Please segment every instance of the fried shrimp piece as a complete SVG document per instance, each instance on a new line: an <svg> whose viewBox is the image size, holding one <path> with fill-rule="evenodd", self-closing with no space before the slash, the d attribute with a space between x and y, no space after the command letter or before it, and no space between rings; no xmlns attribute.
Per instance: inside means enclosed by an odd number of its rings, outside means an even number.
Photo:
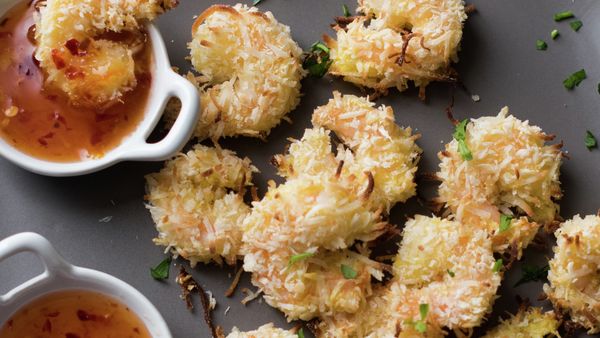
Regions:
<svg viewBox="0 0 600 338"><path fill-rule="evenodd" d="M136 66L133 56L145 42L139 32L143 22L154 19L158 15L177 5L177 0L122 0L108 1L86 0L47 0L42 3L36 24L35 37L37 44L35 57L46 74L46 85L58 89L67 94L72 104L82 106L103 107L116 102L126 93L136 87ZM131 34L126 41L111 39L111 34L126 32Z"/></svg>
<svg viewBox="0 0 600 338"><path fill-rule="evenodd" d="M273 324L269 323L264 325L260 327L256 330L248 332L240 332L235 326L232 331L226 338L298 338L298 335L296 333L292 333L290 330L286 330L275 328Z"/></svg>
<svg viewBox="0 0 600 338"><path fill-rule="evenodd" d="M394 278L386 285L378 287L365 305L356 314L325 317L319 325L320 337L398 337L410 337L419 336L416 329L425 329L426 337L444 337L444 329L457 330L469 329L480 325L485 315L491 311L501 279L501 273L493 271L495 260L493 256L491 239L484 230L476 230L455 221L418 215L406 223L400 248L394 263ZM421 318L424 306L426 310L425 317ZM417 327L419 322L427 327Z"/></svg>
<svg viewBox="0 0 600 338"><path fill-rule="evenodd" d="M562 155L559 145L547 145L546 141L551 140L552 136L546 135L539 127L529 125L528 121L521 121L509 114L508 108L504 107L497 116L489 116L471 120L466 127L465 144L472 155L472 160L466 160L462 157L458 141L454 138L438 156L441 160L440 171L436 174L442 182L439 188L439 196L437 201L443 204L461 221L468 224L480 225L494 235L494 251L504 252L511 248L516 251L519 259L522 251L534 237L540 225L554 222L560 208L556 202L562 195L559 179L559 171ZM501 214L514 216L507 231L501 231L499 227ZM518 215L526 215L531 221Z"/></svg>
<svg viewBox="0 0 600 338"><path fill-rule="evenodd" d="M466 17L463 0L359 0L358 12L363 13L345 27L336 26L337 40L327 37L325 41L330 48L333 62L329 69L330 74L342 76L345 80L361 86L369 87L381 91L394 87L401 91L407 89L409 81L413 81L423 94L426 86L432 81L449 80L453 77L450 63L459 61L457 54L462 36L462 27Z"/></svg>
<svg viewBox="0 0 600 338"><path fill-rule="evenodd" d="M313 117L314 126L322 125L333 130L349 149L340 144L336 156L331 149L330 131L320 128L307 129L302 139L291 144L288 154L276 156L273 161L286 182L278 186L271 182L268 192L261 201L253 203L252 213L244 220L244 269L252 273L252 282L262 290L268 303L284 312L288 318L308 320L319 315L338 313L351 313L357 311L371 291L371 276L382 279L382 264L369 260L367 248L357 245L358 253L349 249L357 240L366 242L375 239L386 230L387 224L381 217L394 203L405 200L415 193L413 180L420 151L410 130L396 127L391 109L373 107L364 99L334 93L334 98L327 105L317 108ZM344 278L341 266L350 267L356 274L355 278ZM350 116L348 122L338 116L344 108ZM379 155L368 149L373 143L380 146ZM355 105L336 106L339 102L357 101ZM376 130L364 126L367 122L380 127ZM390 182L395 182L395 190L390 190Z"/></svg>
<svg viewBox="0 0 600 338"><path fill-rule="evenodd" d="M265 137L286 115L298 105L300 98L300 81L305 74L301 64L302 51L291 36L289 27L278 22L270 12L263 13L254 7L250 8L245 5L238 4L233 7L222 5L215 5L209 8L199 16L192 27L191 60L195 69L202 74L200 86L202 114L194 135L201 139L240 135L256 137Z"/></svg>
<svg viewBox="0 0 600 338"><path fill-rule="evenodd" d="M560 323L556 315L553 311L543 312L541 308L536 307L532 307L528 309L522 307L516 315L507 320L502 320L499 325L487 333L483 338L507 338L560 337L558 330Z"/></svg>
<svg viewBox="0 0 600 338"><path fill-rule="evenodd" d="M166 246L175 254L189 260L192 267L199 262L207 263L213 261L220 264L223 259L229 264L233 264L240 255L242 232L241 226L244 218L250 213L250 207L243 202L244 187L251 186L252 174L257 171L248 158L240 159L232 151L196 145L194 149L167 162L160 172L146 176L148 206L159 233L158 237L154 240L156 244Z"/></svg>
<svg viewBox="0 0 600 338"><path fill-rule="evenodd" d="M548 275L549 284L544 284L544 291L555 307L564 313L569 314L572 321L587 329L589 334L594 334L600 332L600 307L599 303L600 293L600 217L590 215L583 218L577 215L572 219L563 223L555 233L557 240L557 245L554 249L554 256L550 262L550 269Z"/></svg>

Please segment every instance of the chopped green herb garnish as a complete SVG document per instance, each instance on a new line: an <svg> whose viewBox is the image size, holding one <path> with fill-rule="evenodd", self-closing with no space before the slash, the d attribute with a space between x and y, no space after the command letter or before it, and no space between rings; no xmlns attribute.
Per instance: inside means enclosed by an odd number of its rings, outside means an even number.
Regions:
<svg viewBox="0 0 600 338"><path fill-rule="evenodd" d="M522 268L523 277L513 286L515 287L529 282L536 281L543 281L547 279L547 275L549 270L549 266L547 265L540 267L530 266L524 265Z"/></svg>
<svg viewBox="0 0 600 338"><path fill-rule="evenodd" d="M573 12L569 10L570 11L565 11L557 13L554 15L554 19L556 22L571 18L575 17Z"/></svg>
<svg viewBox="0 0 600 338"><path fill-rule="evenodd" d="M594 135L588 130L586 133L584 141L585 142L585 146L591 151L592 149L597 147L597 141Z"/></svg>
<svg viewBox="0 0 600 338"><path fill-rule="evenodd" d="M455 273L449 269L448 268L447 272L450 276L450 277L454 278L455 277Z"/></svg>
<svg viewBox="0 0 600 338"><path fill-rule="evenodd" d="M458 141L458 149L461 156L464 160L468 161L472 160L472 154L468 148L466 144L466 127L469 121L470 120L466 119L462 121L457 125L456 124L455 130L452 137Z"/></svg>
<svg viewBox="0 0 600 338"><path fill-rule="evenodd" d="M305 57L303 63L303 68L307 69L311 76L319 77L323 77L326 73L333 61L334 60L330 60L330 49L323 43L319 41L314 43L311 47L311 50L305 54Z"/></svg>
<svg viewBox="0 0 600 338"><path fill-rule="evenodd" d="M510 228L513 217L511 216L502 214L500 218L499 231L499 232L503 232L508 230Z"/></svg>
<svg viewBox="0 0 600 338"><path fill-rule="evenodd" d="M341 271L345 279L355 279L357 276L357 271L355 270L351 267L347 265L343 264L341 266Z"/></svg>
<svg viewBox="0 0 600 338"><path fill-rule="evenodd" d="M550 33L552 39L555 40L560 34L558 30L556 29L555 29L551 31L551 35Z"/></svg>
<svg viewBox="0 0 600 338"><path fill-rule="evenodd" d="M584 69L582 69L572 74L566 79L562 82L567 89L572 90L573 89L580 84L583 80L587 78L587 75Z"/></svg>
<svg viewBox="0 0 600 338"><path fill-rule="evenodd" d="M315 255L314 254L314 253L313 253L308 252L299 254L295 255L292 255L289 261L288 266L288 267L298 262L309 258Z"/></svg>
<svg viewBox="0 0 600 338"><path fill-rule="evenodd" d="M253 0L253 6L255 6L261 2L263 0Z"/></svg>
<svg viewBox="0 0 600 338"><path fill-rule="evenodd" d="M536 49L539 50L546 50L547 48L548 47L546 42L538 39L536 42Z"/></svg>
<svg viewBox="0 0 600 338"><path fill-rule="evenodd" d="M578 20L570 22L570 27L576 32L580 30L583 25L582 21Z"/></svg>
<svg viewBox="0 0 600 338"><path fill-rule="evenodd" d="M171 259L171 257L167 257L162 261L155 267L154 268L150 268L151 275L154 279L159 280L163 280L169 277L169 271Z"/></svg>
<svg viewBox="0 0 600 338"><path fill-rule="evenodd" d="M502 269L503 265L503 259L499 258L501 259L496 260L496 261L493 266L493 272L498 272Z"/></svg>
<svg viewBox="0 0 600 338"><path fill-rule="evenodd" d="M600 82L597 87L598 94L600 94Z"/></svg>
<svg viewBox="0 0 600 338"><path fill-rule="evenodd" d="M346 17L350 17L351 15L351 14L347 6L348 5L343 4L342 8L343 12L343 15Z"/></svg>
<svg viewBox="0 0 600 338"><path fill-rule="evenodd" d="M300 328L298 332L297 333L298 338L303 338L305 337L303 332L303 328Z"/></svg>
<svg viewBox="0 0 600 338"><path fill-rule="evenodd" d="M416 321L414 325L416 331L420 333L425 333L427 327L426 323L426 319L429 309L429 305L427 304L420 304L419 307L420 316L420 320Z"/></svg>

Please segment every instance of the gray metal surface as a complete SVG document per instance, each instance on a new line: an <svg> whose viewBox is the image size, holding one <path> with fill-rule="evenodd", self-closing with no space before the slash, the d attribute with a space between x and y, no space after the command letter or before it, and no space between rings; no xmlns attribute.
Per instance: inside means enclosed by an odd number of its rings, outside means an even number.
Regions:
<svg viewBox="0 0 600 338"><path fill-rule="evenodd" d="M600 19L600 3L594 0L501 0L476 0L477 11L466 23L458 70L466 87L482 99L476 103L462 90L455 91L455 115L459 119L497 113L506 104L518 118L529 120L563 141L571 159L564 162L561 177L564 192L561 214L566 219L578 213L589 214L598 211L600 149L589 152L582 141L587 128L600 137L600 96L596 90L600 77ZM148 269L163 259L162 248L154 246L151 240L156 234L152 221L143 204L144 175L160 169L161 163L124 163L99 173L77 178L50 178L28 173L0 158L0 238L22 231L35 231L47 237L70 262L110 273L139 289L158 307L168 323L175 337L209 337L200 313L190 314L179 297L179 288L174 281L177 269L173 267L168 282L157 282L150 277ZM389 96L378 101L393 106L399 124L409 125L423 135L418 144L425 150L419 167L422 172L435 172L438 162L436 154L451 137L452 127L444 113L451 99L451 85L434 83L428 89L426 103L418 101L415 89L400 94L392 90ZM272 155L283 151L288 137L300 137L309 123L312 110L330 97L333 89L348 93L361 94L356 88L341 81L326 79L306 79L303 83L304 97L299 107L291 114L294 124L284 123L272 131L267 143L245 138L226 140L222 145L250 158L261 171L255 180L263 193L268 179L276 178L269 161ZM291 327L278 312L265 304L255 301L244 307L239 302L242 297L239 288L234 298L228 299L223 294L232 280L234 269L230 267L200 266L192 271L197 280L215 295L218 302L214 320L228 332L234 326L249 330L268 322L285 327ZM341 2L334 0L264 0L258 7L273 12L277 19L291 27L294 37L305 50L324 33L333 34L329 27L333 17L342 13ZM181 0L180 6L160 19L159 23L174 65L186 70L190 66L185 58L193 17L214 2L204 0ZM520 264L516 264L506 276L490 322L494 323L500 314L517 309L516 295L530 298L534 303L541 291L541 283L531 283L515 288L513 283L521 277ZM39 271L39 263L25 255L0 264L0 293ZM393 209L392 221L401 226L406 216L426 212L414 199ZM578 33L573 32L566 22L554 23L553 13L571 8L585 24ZM583 67L589 76L576 90L569 92L561 85L565 77ZM541 262L550 254L529 249L523 262ZM535 42L539 37L549 44L547 52L536 51ZM549 33L556 26L562 34L555 42L550 39ZM355 6L352 0L344 0L352 10ZM242 286L248 286L248 276L244 276ZM110 222L98 221L112 215ZM228 314L223 313L230 306Z"/></svg>

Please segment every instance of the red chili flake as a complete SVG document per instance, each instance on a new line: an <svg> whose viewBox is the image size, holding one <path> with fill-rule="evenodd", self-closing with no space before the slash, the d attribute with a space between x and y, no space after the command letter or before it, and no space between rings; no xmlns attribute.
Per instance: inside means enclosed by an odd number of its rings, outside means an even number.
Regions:
<svg viewBox="0 0 600 338"><path fill-rule="evenodd" d="M70 52L72 55L77 56L79 55L79 42L78 40L73 38L66 41L65 46Z"/></svg>
<svg viewBox="0 0 600 338"><path fill-rule="evenodd" d="M80 338L80 336L76 334L72 333L66 333L65 336L65 338Z"/></svg>
<svg viewBox="0 0 600 338"><path fill-rule="evenodd" d="M82 310L78 310L77 313L77 317L82 321L96 321L100 318L96 315L87 313L86 311Z"/></svg>
<svg viewBox="0 0 600 338"><path fill-rule="evenodd" d="M151 73L147 72L143 73L141 73L136 76L137 81L141 84L150 84L152 80L152 76Z"/></svg>
<svg viewBox="0 0 600 338"><path fill-rule="evenodd" d="M38 140L38 144L39 142L42 146L46 147L48 144L46 140L42 138L38 138L37 142Z"/></svg>
<svg viewBox="0 0 600 338"><path fill-rule="evenodd" d="M9 17L5 18L1 21L0 22L0 27L6 26L4 25L8 22L9 18L7 18Z"/></svg>
<svg viewBox="0 0 600 338"><path fill-rule="evenodd" d="M66 77L70 80L81 78L83 78L85 77L85 73L75 67L71 66L70 66L66 69L65 73Z"/></svg>
<svg viewBox="0 0 600 338"><path fill-rule="evenodd" d="M67 65L57 49L53 49L51 53L52 59L57 69L61 69L65 67Z"/></svg>
<svg viewBox="0 0 600 338"><path fill-rule="evenodd" d="M66 125L66 120L59 112L55 111L54 112L52 118L55 121L57 121L65 125Z"/></svg>
<svg viewBox="0 0 600 338"><path fill-rule="evenodd" d="M46 320L42 328L43 333L44 332L48 332L51 333L52 331L52 326L50 320L46 319Z"/></svg>
<svg viewBox="0 0 600 338"><path fill-rule="evenodd" d="M60 314L59 310L54 312L49 313L45 316L53 318L55 317L58 317Z"/></svg>
<svg viewBox="0 0 600 338"><path fill-rule="evenodd" d="M0 39L3 38L10 38L12 37L12 33L8 32L0 32Z"/></svg>
<svg viewBox="0 0 600 338"><path fill-rule="evenodd" d="M96 145L103 141L102 140L104 135L101 131L97 131L93 133L90 139L90 143L93 145Z"/></svg>
<svg viewBox="0 0 600 338"><path fill-rule="evenodd" d="M8 321L8 326L11 330L13 326L13 320L12 319Z"/></svg>
<svg viewBox="0 0 600 338"><path fill-rule="evenodd" d="M96 113L95 116L95 122L102 122L114 120L118 118L119 117L118 114L108 114Z"/></svg>
<svg viewBox="0 0 600 338"><path fill-rule="evenodd" d="M57 95L53 94L48 94L50 95L46 95L46 99L50 100L51 101L56 101L58 97Z"/></svg>

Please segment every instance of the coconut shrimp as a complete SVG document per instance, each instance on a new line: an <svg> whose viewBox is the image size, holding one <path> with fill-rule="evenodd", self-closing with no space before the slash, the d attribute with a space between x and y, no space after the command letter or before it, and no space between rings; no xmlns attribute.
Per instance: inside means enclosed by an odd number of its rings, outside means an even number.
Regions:
<svg viewBox="0 0 600 338"><path fill-rule="evenodd" d="M284 312L289 319L308 319L325 314L355 312L364 302L370 291L371 277L382 278L381 264L369 260L367 247L356 245L357 252L348 249L358 240L366 242L379 237L388 226L382 217L394 203L405 200L414 194L414 175L420 151L410 130L398 127L394 122L393 112L388 108L376 108L365 99L334 93L334 97L327 105L317 108L313 117L315 128L306 130L303 139L292 143L287 154L274 157L274 161L286 182L278 186L271 182L268 192L261 201L253 203L252 213L244 220L244 269L252 273L252 282L262 290L268 303ZM338 147L337 156L331 151L330 131L318 126L332 129L345 144ZM378 153L368 151L370 144L382 145ZM354 278L346 278L341 270L344 265ZM364 126L370 118L376 128ZM396 189L391 189L390 182L394 182ZM348 121L343 119L345 111Z"/></svg>
<svg viewBox="0 0 600 338"><path fill-rule="evenodd" d="M84 106L104 107L120 100L125 93L135 88L137 81L134 54L141 50L146 38L140 34L143 22L154 19L158 15L177 5L177 0L125 0L109 1L83 0L47 0L42 2L36 24L35 35L37 46L35 57L46 74L46 85L66 93L72 104ZM114 38L111 34L126 32L130 35Z"/></svg>
<svg viewBox="0 0 600 338"><path fill-rule="evenodd" d="M471 120L466 127L464 144L472 156L471 160L465 160L461 154L459 142L455 139L446 145L445 150L437 154L441 161L440 170L437 175L441 182L438 201L449 209L458 220L471 224L479 224L493 235L495 251L506 252L510 249L517 252L517 260L521 255L523 250L532 240L541 224L549 224L554 221L560 208L556 202L562 196L559 179L559 172L562 156L560 145L549 145L545 143L553 137L542 132L540 127L529 125L528 121L521 121L509 114L508 108L504 107L497 116L489 116ZM508 229L500 229L501 215L510 216Z"/></svg>
<svg viewBox="0 0 600 338"><path fill-rule="evenodd" d="M262 326L255 330L247 332L240 332L235 326L232 331L226 338L298 338L298 335L290 330L285 330L274 327L272 323L270 323Z"/></svg>
<svg viewBox="0 0 600 338"><path fill-rule="evenodd" d="M463 22L466 18L463 0L359 0L358 12L363 13L345 27L336 26L337 40L327 37L325 41L331 50L330 54L333 61L329 69L329 73L361 86L372 88L384 92L389 88L395 87L400 91L407 89L409 81L413 81L423 97L425 88L430 82L451 80L453 76L450 64L459 60L457 55L462 37Z"/></svg>
<svg viewBox="0 0 600 338"><path fill-rule="evenodd" d="M519 309L518 313L507 320L502 320L500 324L488 332L482 338L519 338L542 337L560 337L558 330L560 323L556 315L553 311L543 312L541 308L535 307L528 308L523 308Z"/></svg>
<svg viewBox="0 0 600 338"><path fill-rule="evenodd" d="M298 105L300 98L300 81L305 74L301 64L302 51L291 36L289 27L278 22L270 12L262 13L256 8L238 4L233 7L222 5L214 5L202 13L196 20L192 28L193 41L189 44L191 52L191 61L194 67L201 75L197 80L201 96L201 107L202 113L194 135L200 139L240 135L255 137L265 137L286 115Z"/></svg>
<svg viewBox="0 0 600 338"><path fill-rule="evenodd" d="M244 188L252 185L252 174L257 171L248 158L240 159L232 151L196 145L194 149L167 162L162 171L146 176L148 206L159 233L158 237L154 240L156 244L166 246L175 254L189 260L192 266L199 262L207 263L213 261L220 264L223 260L229 264L234 264L240 254L242 235L241 223L250 212L250 208L243 200Z"/></svg>
<svg viewBox="0 0 600 338"><path fill-rule="evenodd" d="M548 275L549 284L544 284L544 291L555 307L560 311L569 315L571 320L588 330L589 335L600 332L600 237L600 217L593 215L582 218L577 214L573 219L564 222L556 232L557 245L554 249L554 256L550 262L550 269Z"/></svg>
<svg viewBox="0 0 600 338"><path fill-rule="evenodd" d="M480 325L485 315L491 311L501 279L502 272L494 268L496 264L492 250L492 243L487 233L454 221L418 215L406 223L400 248L394 263L394 278L386 285L378 286L364 307L356 313L351 315L325 316L318 327L320 337L409 337L420 336L420 332L424 332L424 337L444 337L445 329L454 330L467 330Z"/></svg>

